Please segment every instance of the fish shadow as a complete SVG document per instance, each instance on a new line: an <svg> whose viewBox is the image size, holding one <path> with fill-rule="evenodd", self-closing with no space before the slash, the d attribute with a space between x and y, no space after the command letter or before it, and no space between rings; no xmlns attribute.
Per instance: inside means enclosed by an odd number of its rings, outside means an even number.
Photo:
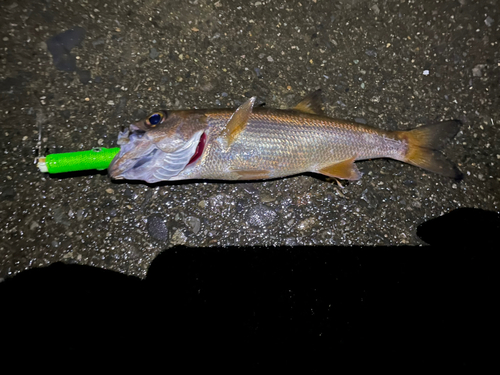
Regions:
<svg viewBox="0 0 500 375"><path fill-rule="evenodd" d="M63 179L61 180L89 176L101 175L103 176L107 175L107 171L105 170L82 170L84 171L67 172L63 173L51 174L48 175L50 179Z"/></svg>
<svg viewBox="0 0 500 375"><path fill-rule="evenodd" d="M121 185L122 184L141 185L145 185L152 188L156 187L184 185L201 183L216 184L225 184L230 185L250 183L278 181L283 179L294 178L300 176L308 176L324 182L336 182L332 178L313 172L307 172L305 173L297 174L284 177L279 177L267 179L253 180L230 180L208 179L196 179L173 181L163 181L155 183L149 183L139 180L112 180L113 184ZM349 181L345 180L341 180L344 187L349 185Z"/></svg>

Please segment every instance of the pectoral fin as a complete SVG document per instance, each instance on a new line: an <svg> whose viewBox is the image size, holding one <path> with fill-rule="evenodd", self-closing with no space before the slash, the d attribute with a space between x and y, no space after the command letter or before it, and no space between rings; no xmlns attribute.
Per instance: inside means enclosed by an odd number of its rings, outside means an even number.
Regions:
<svg viewBox="0 0 500 375"><path fill-rule="evenodd" d="M329 166L323 168L317 171L319 173L331 177L348 180L359 180L362 175L354 163L356 156L338 163L333 164Z"/></svg>
<svg viewBox="0 0 500 375"><path fill-rule="evenodd" d="M296 105L293 109L294 110L306 113L318 115L323 115L324 113L322 108L322 104L321 89L319 89L304 97L301 102Z"/></svg>
<svg viewBox="0 0 500 375"><path fill-rule="evenodd" d="M270 176L270 171L268 170L234 170L234 172L238 174L240 178L238 179L243 180L251 180L268 179Z"/></svg>
<svg viewBox="0 0 500 375"><path fill-rule="evenodd" d="M239 107L235 111L228 122L225 129L222 133L221 136L226 139L228 148L234 143L238 136L245 128L252 112L256 97L253 97L249 99Z"/></svg>

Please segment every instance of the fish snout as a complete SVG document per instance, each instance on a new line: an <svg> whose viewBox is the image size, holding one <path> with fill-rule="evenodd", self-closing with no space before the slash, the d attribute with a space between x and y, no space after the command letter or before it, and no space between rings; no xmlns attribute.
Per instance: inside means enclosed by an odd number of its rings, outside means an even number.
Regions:
<svg viewBox="0 0 500 375"><path fill-rule="evenodd" d="M120 151L114 158L108 168L108 173L111 178L116 179L133 179L137 173L140 166L150 159L153 152L157 149L154 143L145 136L144 137L145 132L140 130L131 133L129 130L125 130L118 135L118 143L120 146Z"/></svg>

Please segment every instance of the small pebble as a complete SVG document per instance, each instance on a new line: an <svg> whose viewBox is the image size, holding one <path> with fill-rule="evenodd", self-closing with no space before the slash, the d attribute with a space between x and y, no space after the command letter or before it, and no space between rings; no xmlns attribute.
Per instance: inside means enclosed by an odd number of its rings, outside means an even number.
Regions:
<svg viewBox="0 0 500 375"><path fill-rule="evenodd" d="M187 239L185 235L181 230L177 230L173 235L171 241L172 245L183 245L186 243Z"/></svg>
<svg viewBox="0 0 500 375"><path fill-rule="evenodd" d="M150 50L149 57L152 59L157 59L155 58L159 57L160 53L155 49L157 48L151 48Z"/></svg>
<svg viewBox="0 0 500 375"><path fill-rule="evenodd" d="M186 225L190 227L194 234L197 234L199 231L201 226L201 222L199 218L189 216L191 217L187 217L184 221Z"/></svg>
<svg viewBox="0 0 500 375"><path fill-rule="evenodd" d="M166 241L168 238L168 229L162 217L158 214L154 214L149 216L147 220L147 230L151 237L157 240L162 241Z"/></svg>
<svg viewBox="0 0 500 375"><path fill-rule="evenodd" d="M276 212L269 207L265 205L258 205L249 210L247 216L247 220L250 225L257 227L265 227L271 224L276 220L278 216Z"/></svg>
<svg viewBox="0 0 500 375"><path fill-rule="evenodd" d="M481 77L482 75L482 69L486 66L483 64L477 64L472 70L473 76L476 77Z"/></svg>
<svg viewBox="0 0 500 375"><path fill-rule="evenodd" d="M316 218L312 217L309 217L300 222L297 227L298 227L298 229L302 231L306 231L312 228L312 227L316 222Z"/></svg>

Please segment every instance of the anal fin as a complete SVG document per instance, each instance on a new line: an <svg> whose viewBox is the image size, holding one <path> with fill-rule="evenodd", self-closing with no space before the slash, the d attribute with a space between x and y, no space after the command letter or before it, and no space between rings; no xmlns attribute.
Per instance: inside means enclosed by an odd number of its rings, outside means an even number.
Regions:
<svg viewBox="0 0 500 375"><path fill-rule="evenodd" d="M319 170L317 172L326 176L336 178L348 180L358 180L362 177L362 173L358 169L354 163L356 156L353 156L352 158L345 160L341 162L330 165Z"/></svg>

